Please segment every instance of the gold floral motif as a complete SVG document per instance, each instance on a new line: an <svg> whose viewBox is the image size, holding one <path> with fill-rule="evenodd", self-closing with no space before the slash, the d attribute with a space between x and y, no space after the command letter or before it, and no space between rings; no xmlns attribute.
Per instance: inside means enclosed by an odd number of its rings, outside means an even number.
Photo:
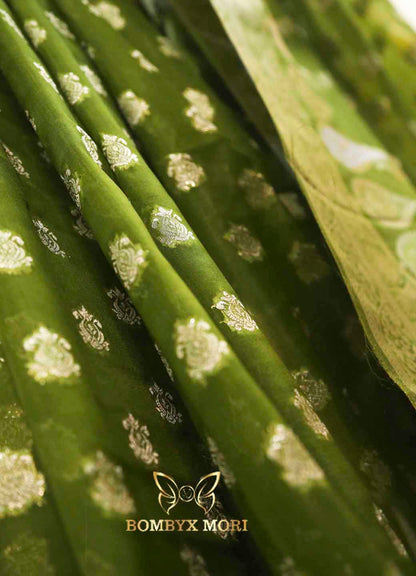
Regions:
<svg viewBox="0 0 416 576"><path fill-rule="evenodd" d="M21 514L34 504L41 505L45 491L45 480L43 475L37 470L31 453L27 451L19 451L15 452L7 449L0 453L0 518Z"/></svg>
<svg viewBox="0 0 416 576"><path fill-rule="evenodd" d="M32 63L34 64L42 78L59 94L58 88L57 87L55 83L49 74L46 70L44 66L37 62Z"/></svg>
<svg viewBox="0 0 416 576"><path fill-rule="evenodd" d="M232 224L229 229L224 235L224 239L234 245L239 256L249 262L263 261L263 248L259 240L254 237L246 226L239 224Z"/></svg>
<svg viewBox="0 0 416 576"><path fill-rule="evenodd" d="M301 488L306 488L317 484L321 484L326 480L323 471L315 461L309 454L302 444L291 430L282 424L277 424L272 427L268 435L269 436L266 448L266 454L269 459L279 464L282 468L282 476L290 485Z"/></svg>
<svg viewBox="0 0 416 576"><path fill-rule="evenodd" d="M25 20L24 25L24 29L34 47L37 48L45 41L47 37L47 33L45 29L40 26L36 20L31 19L29 20Z"/></svg>
<svg viewBox="0 0 416 576"><path fill-rule="evenodd" d="M125 235L116 236L109 246L111 259L114 269L127 289L131 288L141 277L143 271L147 264L147 252L142 249L140 245L136 245Z"/></svg>
<svg viewBox="0 0 416 576"><path fill-rule="evenodd" d="M185 111L186 116L190 118L193 126L198 132L209 133L217 131L217 126L213 123L214 115L214 110L207 95L193 88L187 88L183 93L183 95L190 105Z"/></svg>
<svg viewBox="0 0 416 576"><path fill-rule="evenodd" d="M104 513L111 515L115 514L123 517L135 513L135 507L134 502L127 489L124 483L124 475L121 467L111 462L103 452L97 451L94 457L86 461L83 468L85 473L91 478L91 488L90 492L92 500L102 509Z"/></svg>
<svg viewBox="0 0 416 576"><path fill-rule="evenodd" d="M112 170L118 169L125 170L138 163L138 156L131 151L126 140L120 137L113 135L104 134L102 137L102 144L103 150Z"/></svg>
<svg viewBox="0 0 416 576"><path fill-rule="evenodd" d="M71 209L71 214L74 219L73 227L79 235L85 237L89 239L93 239L94 237L93 233L89 228L82 215L78 208Z"/></svg>
<svg viewBox="0 0 416 576"><path fill-rule="evenodd" d="M174 179L176 183L176 187L183 192L189 192L190 190L199 186L203 183L206 177L202 167L193 162L192 157L186 153L176 153L168 155L168 164L167 173L169 177Z"/></svg>
<svg viewBox="0 0 416 576"><path fill-rule="evenodd" d="M189 243L195 239L193 232L189 230L183 222L181 217L171 210L158 206L152 212L150 222L152 230L155 230L154 234L159 242L163 245L171 248Z"/></svg>
<svg viewBox="0 0 416 576"><path fill-rule="evenodd" d="M253 332L259 329L255 321L247 311L243 304L236 296L225 291L224 291L215 298L212 308L215 308L221 311L224 317L224 321L231 329L239 332L244 331Z"/></svg>
<svg viewBox="0 0 416 576"><path fill-rule="evenodd" d="M126 90L118 97L118 103L122 113L131 127L134 127L141 123L147 117L150 115L150 106L145 100L138 97L136 95L132 90Z"/></svg>
<svg viewBox="0 0 416 576"><path fill-rule="evenodd" d="M284 206L289 213L297 220L301 221L307 219L307 212L305 208L300 201L299 194L295 192L286 192L278 194L278 198Z"/></svg>
<svg viewBox="0 0 416 576"><path fill-rule="evenodd" d="M66 339L51 331L42 325L37 331L23 341L23 348L28 353L29 359L27 363L28 374L41 384L59 379L67 379L72 376L79 376L81 371L80 366L75 363L71 350L71 346Z"/></svg>
<svg viewBox="0 0 416 576"><path fill-rule="evenodd" d="M374 450L364 450L360 459L360 469L368 478L373 491L378 498L382 498L390 488L391 484L391 473L386 464L380 460L378 453Z"/></svg>
<svg viewBox="0 0 416 576"><path fill-rule="evenodd" d="M89 88L81 83L80 77L72 72L67 73L59 75L59 82L60 86L66 97L70 105L74 105L83 101L89 94Z"/></svg>
<svg viewBox="0 0 416 576"><path fill-rule="evenodd" d="M25 110L25 113L26 117L28 120L34 131L35 132L37 132L37 128L35 120L31 117L29 110ZM40 143L39 141L38 146Z"/></svg>
<svg viewBox="0 0 416 576"><path fill-rule="evenodd" d="M4 22L6 22L21 38L25 38L24 37L20 29L17 25L15 21L9 13L3 9L0 9L0 16Z"/></svg>
<svg viewBox="0 0 416 576"><path fill-rule="evenodd" d="M88 7L89 11L96 16L105 20L113 29L118 30L123 30L126 24L126 21L121 12L119 7L109 2L105 1L101 1L97 4L91 4L87 1L85 2Z"/></svg>
<svg viewBox="0 0 416 576"><path fill-rule="evenodd" d="M51 164L51 161L49 156L45 148L41 142L39 141L37 142L39 149L40 147L40 152L39 154L40 156L46 163ZM36 127L32 125L33 126L35 131L36 131ZM29 121L32 123L32 122L30 119Z"/></svg>
<svg viewBox="0 0 416 576"><path fill-rule="evenodd" d="M165 357L162 353L158 345L156 343L155 345L155 349L157 352L160 358L171 381L173 382L175 381L173 371L169 363Z"/></svg>
<svg viewBox="0 0 416 576"><path fill-rule="evenodd" d="M303 243L295 241L288 256L295 269L296 273L302 282L309 284L320 280L327 276L330 272L329 265L324 261L315 245L311 243Z"/></svg>
<svg viewBox="0 0 416 576"><path fill-rule="evenodd" d="M294 377L297 387L303 396L304 395L315 411L323 410L331 399L331 395L325 382L320 379L315 379L307 368L302 368L299 370L291 372L293 377Z"/></svg>
<svg viewBox="0 0 416 576"><path fill-rule="evenodd" d="M71 198L76 205L78 210L81 211L81 199L80 201L81 189L80 179L76 172L72 173L70 169L66 169L65 173L61 177L62 180L68 191Z"/></svg>
<svg viewBox="0 0 416 576"><path fill-rule="evenodd" d="M132 450L135 457L147 465L159 465L159 454L154 449L150 439L150 433L147 426L142 424L130 413L122 422L124 428L128 431L129 445Z"/></svg>
<svg viewBox="0 0 416 576"><path fill-rule="evenodd" d="M34 260L26 252L23 239L19 236L14 234L10 231L2 230L0 233L0 273L15 274L25 273L30 271Z"/></svg>
<svg viewBox="0 0 416 576"><path fill-rule="evenodd" d="M60 34L66 38L74 40L75 38L74 34L70 30L67 24L57 16L54 12L50 11L45 11L45 15L49 20L54 27Z"/></svg>
<svg viewBox="0 0 416 576"><path fill-rule="evenodd" d="M93 140L85 131L81 126L77 126L77 130L81 135L83 143L87 151L91 157L98 166L102 167L102 163L100 159L97 146Z"/></svg>
<svg viewBox="0 0 416 576"><path fill-rule="evenodd" d="M217 524L223 520L229 521L229 519L225 513L223 506L216 496L215 502L213 506L209 511L205 513L205 516L209 521L216 520L216 529L212 531L222 539L225 540L228 538L232 538L236 535L234 530L222 530Z"/></svg>
<svg viewBox="0 0 416 576"><path fill-rule="evenodd" d="M251 169L245 169L238 180L239 186L244 190L246 199L249 205L254 209L258 209L267 208L276 197L274 189L265 179L264 175L261 173Z"/></svg>
<svg viewBox="0 0 416 576"><path fill-rule="evenodd" d="M216 334L212 332L209 324L202 320L198 320L192 318L183 323L178 321L175 326L175 335L174 337L177 357L185 361L187 372L190 377L196 380L203 381L205 376L211 374L220 368L223 357L229 354L229 345L223 340L218 338Z"/></svg>
<svg viewBox="0 0 416 576"><path fill-rule="evenodd" d="M376 517L381 526L384 528L391 541L400 555L407 558L408 554L404 545L390 524L384 513L382 509L374 505L374 509Z"/></svg>
<svg viewBox="0 0 416 576"><path fill-rule="evenodd" d="M160 52L165 56L169 58L174 58L179 59L181 58L181 54L167 37L163 36L158 36L157 39L159 47Z"/></svg>

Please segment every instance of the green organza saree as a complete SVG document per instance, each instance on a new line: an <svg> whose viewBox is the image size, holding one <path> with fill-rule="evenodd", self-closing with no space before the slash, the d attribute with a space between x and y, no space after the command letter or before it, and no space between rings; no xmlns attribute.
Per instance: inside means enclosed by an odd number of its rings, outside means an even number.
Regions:
<svg viewBox="0 0 416 576"><path fill-rule="evenodd" d="M361 84L348 95L332 74L339 72L319 54L322 10L306 0L293 6L280 0L146 2L142 7L129 0L0 0L0 383L0 574L173 575L414 575L416 501L413 444L416 432L414 375L416 370L414 223L416 196L408 161L413 152L410 131L402 129L405 106L392 100L391 123L384 125L367 113ZM378 50L372 10L355 15L353 3L340 1L325 16L329 31L346 27L343 15ZM221 522L214 531L145 532L127 529L129 520L185 519ZM407 100L398 83L396 63L405 57L388 34L390 51L382 53L382 79L372 78L372 90L388 89ZM214 496L195 497L199 479L218 469L221 479ZM248 531L240 532L231 519L246 519ZM353 62L347 42L339 36L346 58ZM156 485L153 472L168 480Z"/></svg>

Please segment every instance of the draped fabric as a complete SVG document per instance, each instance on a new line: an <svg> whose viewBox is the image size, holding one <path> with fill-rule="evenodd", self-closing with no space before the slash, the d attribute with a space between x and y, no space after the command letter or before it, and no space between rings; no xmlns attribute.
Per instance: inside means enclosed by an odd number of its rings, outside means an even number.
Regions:
<svg viewBox="0 0 416 576"><path fill-rule="evenodd" d="M169 2L120 0L0 0L0 573L10 575L163 575L410 575L415 573L416 464L415 460L416 282L414 82L416 37L385 0L372 0L363 8L351 0L288 2L284 0L173 0ZM248 532L233 530L152 532L126 531L126 520L157 519L247 520ZM217 469L221 477L213 507L198 506L175 494L177 486L193 491L199 479ZM167 474L174 482L175 507L167 512L152 473ZM410 78L405 87L399 82L403 72Z"/></svg>

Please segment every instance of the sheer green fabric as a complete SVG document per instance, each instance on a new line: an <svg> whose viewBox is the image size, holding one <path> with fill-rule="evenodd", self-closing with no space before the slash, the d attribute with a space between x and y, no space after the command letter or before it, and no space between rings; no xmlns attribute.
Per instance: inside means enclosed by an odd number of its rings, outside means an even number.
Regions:
<svg viewBox="0 0 416 576"><path fill-rule="evenodd" d="M414 132L414 123L416 116L414 101L408 90L404 90L395 81L397 72L392 75L389 61L380 60L370 35L351 9L349 0L336 0L324 10L319 6L320 2L313 0L303 0L295 5L289 2L286 3L288 10L293 10L292 15L298 18L300 25L305 26L323 57L355 98L360 110L371 123L380 138L391 152L399 158L409 176L415 181L414 156L416 152L416 136Z"/></svg>
<svg viewBox="0 0 416 576"><path fill-rule="evenodd" d="M413 396L414 354L414 318L410 312L414 298L414 274L410 274L408 281L402 282L402 264L397 254L392 254L374 226L365 215L360 216L356 200L349 194L341 174L314 123L313 104L307 96L306 83L294 73L293 59L275 25L270 28L271 14L263 1L251 6L250 11L257 24L252 26L250 43L235 37L235 46L248 67L278 127L287 154L320 225L343 273L362 320L379 359L392 376L403 388L412 401ZM242 34L245 8L232 12L228 6L216 7L227 29L235 26L235 33ZM413 237L411 233L405 239L405 254L412 254ZM254 57L253 48L259 44L263 55L260 61ZM284 89L277 95L273 89L273 82L282 82ZM337 141L342 150L346 143ZM296 147L292 142L296 136ZM308 154L308 150L313 150L314 154Z"/></svg>

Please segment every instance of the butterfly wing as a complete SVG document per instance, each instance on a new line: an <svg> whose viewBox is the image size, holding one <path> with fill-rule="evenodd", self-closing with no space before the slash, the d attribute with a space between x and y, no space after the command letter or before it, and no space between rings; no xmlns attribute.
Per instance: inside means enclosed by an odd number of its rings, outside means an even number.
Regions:
<svg viewBox="0 0 416 576"><path fill-rule="evenodd" d="M197 505L203 509L205 513L208 513L212 508L215 502L215 496L214 491L217 486L219 482L221 473L217 471L200 478L200 479L195 489L195 501Z"/></svg>
<svg viewBox="0 0 416 576"><path fill-rule="evenodd" d="M163 473L159 472L153 472L153 476L155 483L159 490L158 500L160 505L165 512L169 514L170 510L178 503L179 496L179 492L178 487L176 483L173 478Z"/></svg>

